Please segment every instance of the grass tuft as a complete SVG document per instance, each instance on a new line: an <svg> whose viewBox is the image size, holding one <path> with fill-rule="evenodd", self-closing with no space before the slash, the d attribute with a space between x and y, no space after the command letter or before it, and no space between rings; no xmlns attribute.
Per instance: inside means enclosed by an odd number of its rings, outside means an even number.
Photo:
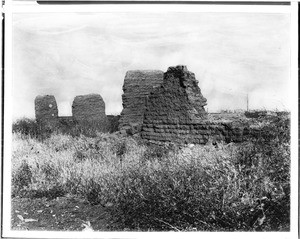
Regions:
<svg viewBox="0 0 300 239"><path fill-rule="evenodd" d="M143 144L139 139L101 132L90 135L82 134L76 135L54 132L41 141L39 137L19 125L13 136L13 180L13 196L26 197L41 197L54 198L67 193L83 197L92 205L113 205L107 208L121 229L148 231L149 230L163 231L167 230L182 231L289 231L290 199L290 123L286 113L264 121L260 117L259 129L261 133L243 143L219 144L217 149L212 145L196 145L192 147L177 147L173 145L157 146Z"/></svg>

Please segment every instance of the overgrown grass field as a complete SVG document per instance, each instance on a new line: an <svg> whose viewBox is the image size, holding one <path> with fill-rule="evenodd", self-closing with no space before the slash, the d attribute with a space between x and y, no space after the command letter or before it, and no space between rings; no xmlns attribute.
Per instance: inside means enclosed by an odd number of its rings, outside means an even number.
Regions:
<svg viewBox="0 0 300 239"><path fill-rule="evenodd" d="M70 133L66 131L51 131L42 136L35 126L35 122L28 120L19 121L14 124L13 131L12 186L12 197L27 198L43 198L52 199L69 195L82 197L92 205L100 204L109 209L111 215L118 224L118 230L157 231L171 230L184 231L289 231L290 218L290 128L289 117L282 115L261 123L261 135L246 142L238 144L199 145L178 146L170 144L163 147L149 145L137 138L121 136L117 133L104 133L93 131L91 135L83 131Z"/></svg>

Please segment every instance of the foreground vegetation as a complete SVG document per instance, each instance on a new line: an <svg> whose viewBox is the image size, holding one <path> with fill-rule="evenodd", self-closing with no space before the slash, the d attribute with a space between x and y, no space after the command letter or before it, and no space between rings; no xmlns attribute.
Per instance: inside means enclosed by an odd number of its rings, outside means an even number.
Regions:
<svg viewBox="0 0 300 239"><path fill-rule="evenodd" d="M15 122L13 140L12 177L12 196L24 198L46 198L50 200L67 195L82 197L92 205L102 205L109 210L110 214L118 225L118 230L127 230L226 231L238 230L243 231L289 231L290 193L290 137L289 118L285 114L259 124L263 134L241 144L198 145L177 146L169 144L162 147L148 145L137 138L121 136L117 133L100 133L94 130L91 136L83 131L72 133L57 131L48 133L41 137L41 132L33 131L35 122L28 120Z"/></svg>

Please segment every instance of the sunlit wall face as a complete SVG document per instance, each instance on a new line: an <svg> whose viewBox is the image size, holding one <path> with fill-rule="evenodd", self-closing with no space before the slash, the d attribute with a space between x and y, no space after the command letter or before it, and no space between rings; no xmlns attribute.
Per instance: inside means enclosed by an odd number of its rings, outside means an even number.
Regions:
<svg viewBox="0 0 300 239"><path fill-rule="evenodd" d="M215 112L224 109L246 109L246 98L249 94L249 109L267 109L290 110L289 99L290 65L290 15L282 13L186 13L119 13L95 13L83 14L65 13L13 14L13 117L34 117L34 97L43 94L54 94L58 103L59 115L71 115L72 101L76 95L95 93L101 94L106 104L106 114L119 114L122 109L122 85L127 70L146 69L156 69L166 71L168 66L185 65L195 74L203 94L208 99L208 112Z"/></svg>

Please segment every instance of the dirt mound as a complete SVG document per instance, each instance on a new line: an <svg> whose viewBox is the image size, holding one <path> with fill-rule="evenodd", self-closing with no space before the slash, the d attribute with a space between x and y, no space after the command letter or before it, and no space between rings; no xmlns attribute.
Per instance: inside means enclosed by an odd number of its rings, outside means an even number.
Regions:
<svg viewBox="0 0 300 239"><path fill-rule="evenodd" d="M38 198L34 199L30 198L12 198L11 224L12 230L37 230L60 231L80 231L89 230L102 231L115 230L115 224L111 221L111 217L109 213L109 209L100 205L90 205L85 199L74 197L60 197L50 200L46 198Z"/></svg>

